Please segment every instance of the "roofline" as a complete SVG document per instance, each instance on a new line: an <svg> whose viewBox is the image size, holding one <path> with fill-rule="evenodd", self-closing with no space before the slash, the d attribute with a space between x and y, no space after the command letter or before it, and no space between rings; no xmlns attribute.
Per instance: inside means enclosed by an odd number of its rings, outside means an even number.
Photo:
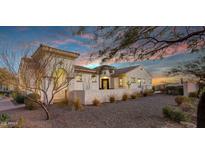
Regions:
<svg viewBox="0 0 205 154"><path fill-rule="evenodd" d="M144 70L145 71L151 76L149 77L152 77L151 73L144 68L145 67L141 65L137 65L135 66L131 66L117 69L116 70L129 68L132 67L134 68L126 72L118 74L119 75L113 75L113 77L118 77L120 75L125 74L132 71L137 68L140 67L142 67Z"/></svg>
<svg viewBox="0 0 205 154"><path fill-rule="evenodd" d="M41 44L40 45L37 49L33 54L31 57L33 58L38 53L40 49L47 49L47 51L54 53L63 55L64 56L73 58L77 58L81 55L78 53L72 52L59 49L45 45Z"/></svg>
<svg viewBox="0 0 205 154"><path fill-rule="evenodd" d="M84 72L89 73L93 73L97 74L97 71L93 69L85 68L87 67L83 68L83 66L74 65L74 71ZM81 67L82 68L77 68L77 67Z"/></svg>
<svg viewBox="0 0 205 154"><path fill-rule="evenodd" d="M74 71L82 72L89 73L97 74L97 72L95 71L90 70L78 69L75 68Z"/></svg>

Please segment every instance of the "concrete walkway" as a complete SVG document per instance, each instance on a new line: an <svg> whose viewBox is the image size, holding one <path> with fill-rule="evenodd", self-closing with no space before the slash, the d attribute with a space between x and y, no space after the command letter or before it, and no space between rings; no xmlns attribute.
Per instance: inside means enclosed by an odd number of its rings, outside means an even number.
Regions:
<svg viewBox="0 0 205 154"><path fill-rule="evenodd" d="M10 98L2 98L4 99L0 99L0 111L3 111L16 109L21 108L26 106L23 104L15 105L15 104L11 102Z"/></svg>

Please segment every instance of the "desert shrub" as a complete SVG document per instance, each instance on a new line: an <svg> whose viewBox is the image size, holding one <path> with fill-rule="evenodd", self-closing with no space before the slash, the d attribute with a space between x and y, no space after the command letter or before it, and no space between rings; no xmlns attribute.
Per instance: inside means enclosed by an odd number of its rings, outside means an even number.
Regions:
<svg viewBox="0 0 205 154"><path fill-rule="evenodd" d="M148 89L144 91L143 94L144 97L153 95L153 90L150 89L149 91Z"/></svg>
<svg viewBox="0 0 205 154"><path fill-rule="evenodd" d="M12 95L13 100L15 100L15 102L19 104L23 104L24 102L25 96L18 92L13 92Z"/></svg>
<svg viewBox="0 0 205 154"><path fill-rule="evenodd" d="M79 110L81 110L79 111L83 110L83 107L81 103L79 98L77 98L73 103L74 107L76 111Z"/></svg>
<svg viewBox="0 0 205 154"><path fill-rule="evenodd" d="M137 98L138 97L142 97L142 93L139 93L139 92L135 94Z"/></svg>
<svg viewBox="0 0 205 154"><path fill-rule="evenodd" d="M167 106L163 108L163 113L164 117L169 118L169 119L174 121L177 122L185 121L189 121L189 116L184 112L178 109L175 109L168 106Z"/></svg>
<svg viewBox="0 0 205 154"><path fill-rule="evenodd" d="M18 120L16 126L15 124L15 128L22 128L24 125L25 121L24 117L21 116Z"/></svg>
<svg viewBox="0 0 205 154"><path fill-rule="evenodd" d="M8 114L4 113L0 114L0 122L8 122L8 121L10 118Z"/></svg>
<svg viewBox="0 0 205 154"><path fill-rule="evenodd" d="M109 101L111 102L109 103L114 103L115 101L115 96L110 96Z"/></svg>
<svg viewBox="0 0 205 154"><path fill-rule="evenodd" d="M39 107L39 103L38 105L35 101L39 101L37 100L41 98L40 97L38 94L32 93L30 94L29 94L25 97L24 101L26 109L30 110L34 110L38 108Z"/></svg>
<svg viewBox="0 0 205 154"><path fill-rule="evenodd" d="M153 95L154 91L151 89L147 90L146 91L148 95L149 96Z"/></svg>
<svg viewBox="0 0 205 154"><path fill-rule="evenodd" d="M179 107L182 103L190 103L191 101L192 100L188 97L184 96L177 96L175 99L175 101Z"/></svg>
<svg viewBox="0 0 205 154"><path fill-rule="evenodd" d="M135 94L131 94L130 98L131 96L131 99L136 99L137 97L137 95Z"/></svg>
<svg viewBox="0 0 205 154"><path fill-rule="evenodd" d="M56 104L60 107L64 107L67 106L72 105L72 103L71 105L67 99L64 99L60 101Z"/></svg>
<svg viewBox="0 0 205 154"><path fill-rule="evenodd" d="M183 110L181 111L188 112L194 109L194 105L193 107L192 103L182 103L180 106L180 108Z"/></svg>
<svg viewBox="0 0 205 154"><path fill-rule="evenodd" d="M123 94L122 99L122 101L124 101L128 100L128 95L127 94Z"/></svg>
<svg viewBox="0 0 205 154"><path fill-rule="evenodd" d="M190 92L189 95L189 97L197 98L197 92Z"/></svg>
<svg viewBox="0 0 205 154"><path fill-rule="evenodd" d="M99 100L95 98L92 103L93 103L94 106L99 106L100 105L100 101Z"/></svg>

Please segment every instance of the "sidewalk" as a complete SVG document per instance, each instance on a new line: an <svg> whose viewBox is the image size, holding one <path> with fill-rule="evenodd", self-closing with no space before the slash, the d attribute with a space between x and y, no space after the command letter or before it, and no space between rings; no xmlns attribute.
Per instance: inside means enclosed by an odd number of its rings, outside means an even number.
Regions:
<svg viewBox="0 0 205 154"><path fill-rule="evenodd" d="M11 101L10 98L3 98L5 99L1 99L0 102L0 112L3 111L15 109L24 107L26 105L22 104L18 105L14 105Z"/></svg>

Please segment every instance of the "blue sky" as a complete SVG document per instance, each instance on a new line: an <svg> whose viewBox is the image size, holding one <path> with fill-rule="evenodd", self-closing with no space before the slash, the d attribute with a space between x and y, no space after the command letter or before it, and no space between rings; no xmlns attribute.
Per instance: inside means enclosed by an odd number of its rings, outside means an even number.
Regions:
<svg viewBox="0 0 205 154"><path fill-rule="evenodd" d="M88 35L76 36L72 35L72 30L73 30L77 27L0 27L0 43L5 44L10 44L8 45L13 46L17 49L20 49L24 47L25 44L30 44L34 51L41 43L57 47L66 50L77 51L81 53L84 52L89 51L90 49L87 42L90 39Z"/></svg>
<svg viewBox="0 0 205 154"><path fill-rule="evenodd" d="M82 54L86 54L92 50L92 45L89 44L92 40L94 36L92 32L94 28L90 26L87 30L87 34L79 35L81 36L72 35L73 30L76 30L76 27L57 27L53 26L51 27L0 27L0 53L7 45L11 52L20 52L26 48L29 48L31 54L35 51L40 44L46 44L56 48L63 49L69 51L74 51ZM198 55L197 53L193 54L183 53L179 54L160 60L148 60L140 62L133 62L117 63L112 65L119 67L124 67L132 65L136 65L140 64L147 68L151 73L156 75L162 74L162 72L182 61L186 61L195 59ZM90 67L97 66L98 64L87 65Z"/></svg>

